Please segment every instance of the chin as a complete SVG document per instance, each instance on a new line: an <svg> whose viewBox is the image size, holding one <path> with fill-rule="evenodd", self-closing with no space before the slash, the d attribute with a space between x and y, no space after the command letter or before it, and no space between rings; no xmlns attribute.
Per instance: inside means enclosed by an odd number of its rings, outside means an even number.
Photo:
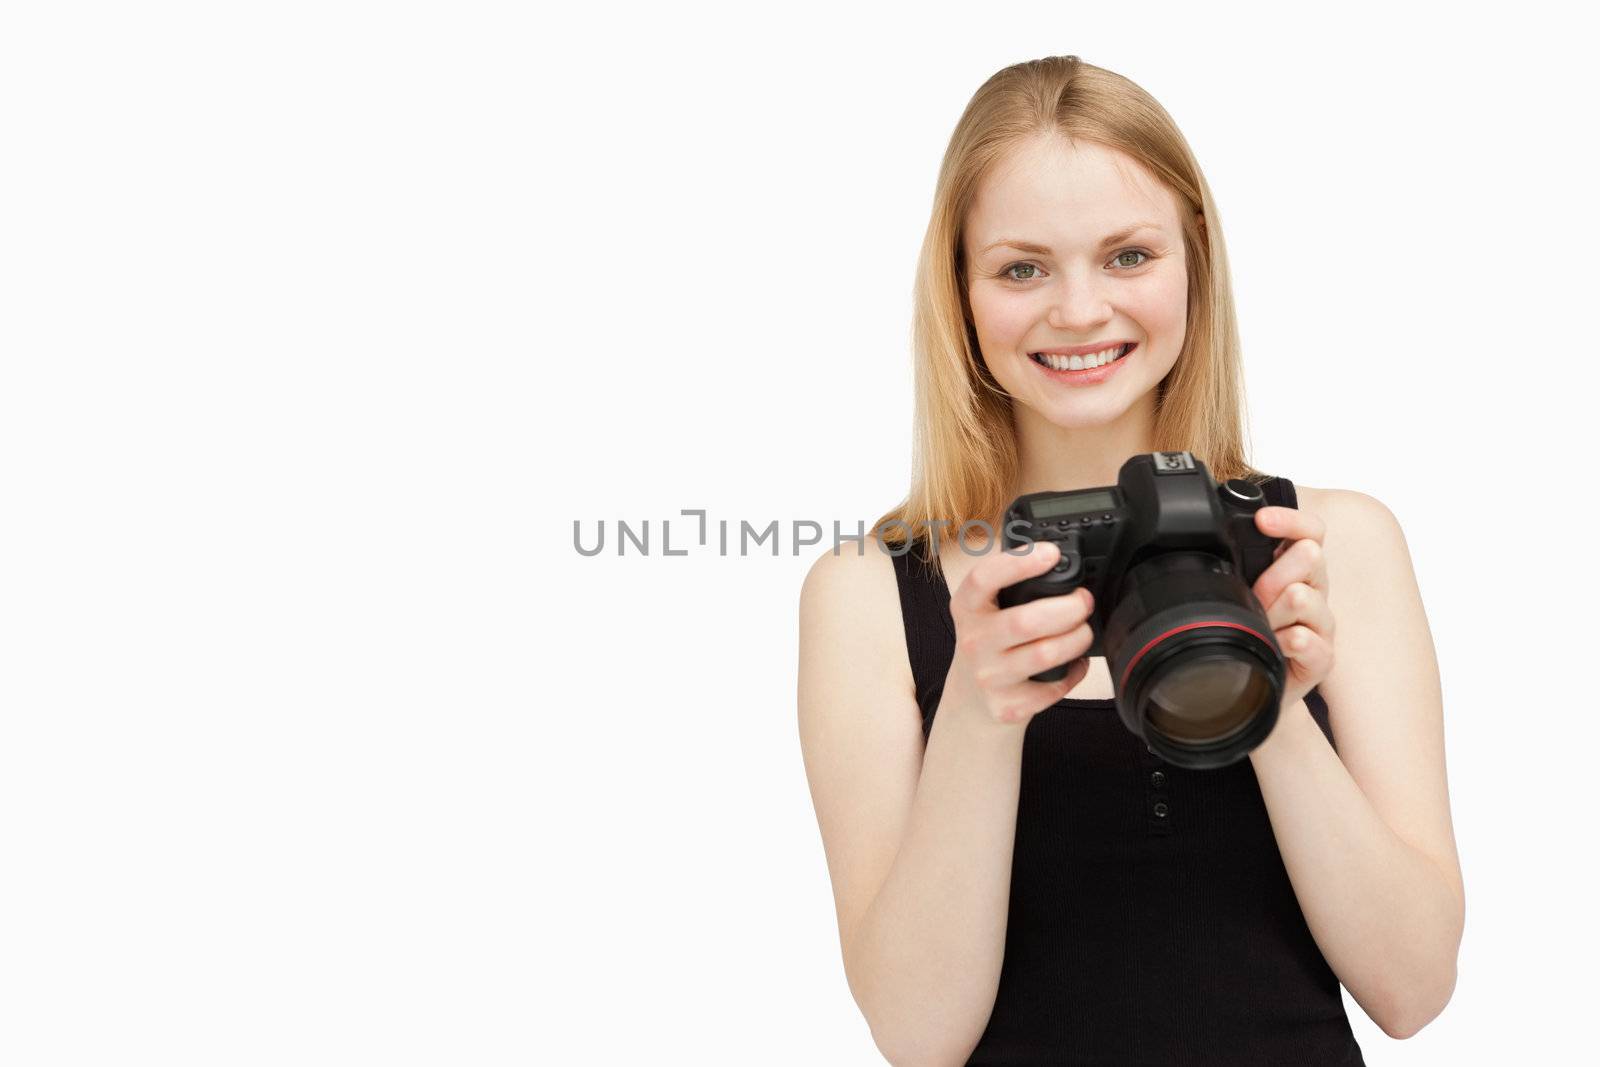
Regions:
<svg viewBox="0 0 1600 1067"><path fill-rule="evenodd" d="M1128 411L1127 406L1114 406L1096 405L1092 409L1061 407L1050 409L1035 409L1042 418L1059 428L1071 430L1101 427L1113 424Z"/></svg>
<svg viewBox="0 0 1600 1067"><path fill-rule="evenodd" d="M1030 408L1051 421L1074 427L1102 425L1113 421L1122 415L1142 396L1155 388L1155 383L1120 381L1104 383L1104 386L1082 389L1053 389L1042 392L1036 389L1030 391Z"/></svg>

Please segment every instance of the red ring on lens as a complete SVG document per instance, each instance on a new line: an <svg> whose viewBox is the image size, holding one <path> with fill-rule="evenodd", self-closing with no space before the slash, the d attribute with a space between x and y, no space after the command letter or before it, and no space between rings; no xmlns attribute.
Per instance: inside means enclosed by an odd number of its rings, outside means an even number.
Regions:
<svg viewBox="0 0 1600 1067"><path fill-rule="evenodd" d="M1132 657L1126 667L1121 680L1121 687L1125 689L1132 672L1141 659L1154 647L1169 637L1179 633L1198 628L1219 627L1235 629L1250 634L1270 646L1270 642L1257 630L1236 622L1221 620L1213 620L1188 624L1170 629L1153 638Z"/></svg>

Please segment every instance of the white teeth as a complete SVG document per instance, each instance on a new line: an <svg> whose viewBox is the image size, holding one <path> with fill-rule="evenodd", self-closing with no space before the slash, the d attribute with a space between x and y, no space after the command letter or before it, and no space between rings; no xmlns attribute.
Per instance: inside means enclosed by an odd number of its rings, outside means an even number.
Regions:
<svg viewBox="0 0 1600 1067"><path fill-rule="evenodd" d="M1074 355L1069 357L1043 354L1035 354L1031 357L1055 370L1078 370L1094 368L1113 361L1123 350L1124 346L1116 346L1085 356Z"/></svg>

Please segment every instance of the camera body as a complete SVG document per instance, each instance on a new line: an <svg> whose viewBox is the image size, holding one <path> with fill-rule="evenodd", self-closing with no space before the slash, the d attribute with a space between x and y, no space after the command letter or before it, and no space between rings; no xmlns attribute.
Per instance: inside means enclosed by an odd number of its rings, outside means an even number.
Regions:
<svg viewBox="0 0 1600 1067"><path fill-rule="evenodd" d="M1014 501L1004 517L1004 545L1013 552L1049 539L1060 547L1060 558L1053 570L1002 589L997 602L1008 607L1088 587L1095 599L1090 624L1096 638L1087 655L1107 658L1124 722L1156 752L1187 766L1219 766L1248 753L1276 721L1286 665L1263 610L1250 588L1271 563L1281 539L1260 532L1254 514L1267 503L1260 486L1238 478L1219 486L1190 452L1153 452L1132 456L1121 468L1116 486L1027 494ZM1061 679L1067 663L1032 676L1040 682Z"/></svg>

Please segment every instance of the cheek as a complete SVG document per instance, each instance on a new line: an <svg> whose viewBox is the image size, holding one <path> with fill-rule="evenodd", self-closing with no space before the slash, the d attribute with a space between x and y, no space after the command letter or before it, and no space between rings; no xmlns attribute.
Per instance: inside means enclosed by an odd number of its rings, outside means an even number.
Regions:
<svg viewBox="0 0 1600 1067"><path fill-rule="evenodd" d="M1151 331L1174 332L1181 333L1186 323L1187 299L1187 278L1180 272L1151 280L1155 282L1141 297L1140 316Z"/></svg>
<svg viewBox="0 0 1600 1067"><path fill-rule="evenodd" d="M969 299L979 336L998 344L1017 342L1022 340L1042 313L1024 298L985 290L971 293Z"/></svg>

